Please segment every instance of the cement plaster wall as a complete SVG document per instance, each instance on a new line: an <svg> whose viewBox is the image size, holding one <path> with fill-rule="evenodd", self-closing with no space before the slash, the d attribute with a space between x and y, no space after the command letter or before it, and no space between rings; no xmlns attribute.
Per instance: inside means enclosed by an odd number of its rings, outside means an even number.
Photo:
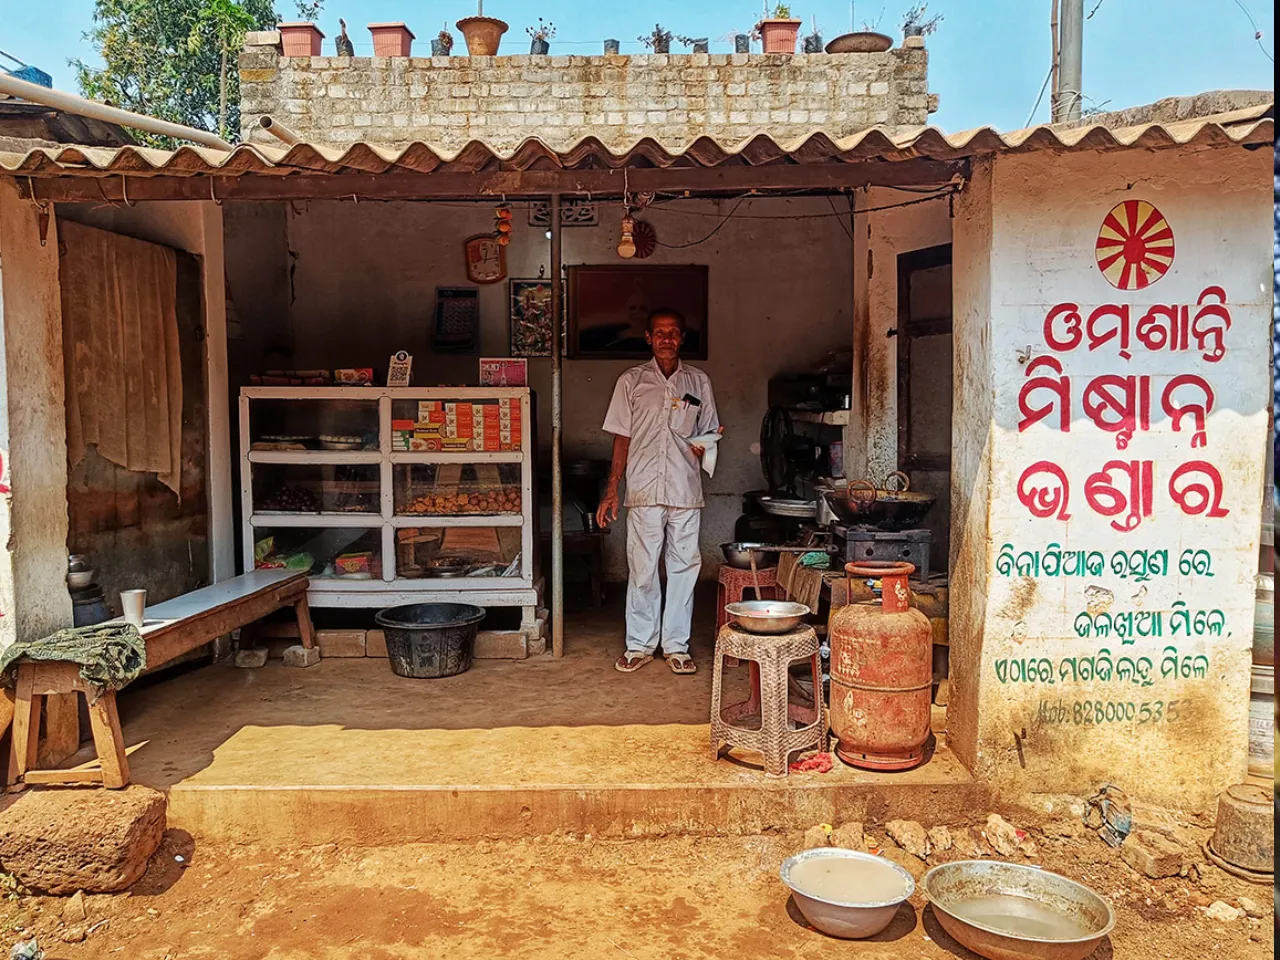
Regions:
<svg viewBox="0 0 1280 960"><path fill-rule="evenodd" d="M707 499L701 539L708 560L719 557L718 543L731 539L743 492L763 485L756 445L766 405L766 381L777 373L807 369L831 351L849 347L851 333L852 285L847 217L836 218L826 200L759 200L743 202L736 216L705 243L679 250L660 248L647 263L697 263L710 265L710 360L698 364L711 375L726 432L716 477L705 484ZM292 283L288 325L275 324L274 331L290 330L294 366L368 365L383 369L392 351L404 348L414 354L414 383L475 383L476 356L432 355L429 345L436 286L466 285L461 239L493 229L493 207L485 204L315 202L292 204L287 215L287 254ZM565 457L609 457L611 439L599 428L616 378L631 361L572 360L565 363ZM733 204L682 200L647 213L662 242L676 244L705 237ZM270 214L229 213L226 242L231 290L245 289L246 271L270 264L273 276L281 259L245 257L246 249L263 250L259 229L275 230ZM599 226L565 228L564 263L616 263L619 210L602 206ZM516 209L514 240L508 248L508 275L513 278L535 278L548 267L549 246L541 228L528 227L525 209ZM509 352L507 283L480 287L480 355L505 357ZM539 439L544 451L549 443L550 360L530 360L531 384L538 394ZM606 575L613 580L625 579L624 536L620 528L606 540ZM806 219L764 220L759 217L801 217ZM248 318L237 294L237 310Z"/></svg>
<svg viewBox="0 0 1280 960"><path fill-rule="evenodd" d="M71 601L65 585L67 554L66 462L61 307L58 285L58 250L56 217L49 216L44 246L40 241L39 217L33 204L20 200L12 181L0 182L0 444L0 468L0 542L6 546L0 557L0 646L6 646L18 638L36 638L71 624Z"/></svg>
<svg viewBox="0 0 1280 960"><path fill-rule="evenodd" d="M952 592L952 669L958 687L949 719L953 745L980 779L1043 790L1086 790L1107 779L1157 802L1201 807L1245 774L1253 602L1267 418L1266 312L1269 302L1266 249L1270 153L1233 148L1187 155L1175 151L1056 156L1050 177L1042 155L999 157L990 181L991 223L981 215L985 173L979 172L956 222L956 257L978 271L973 277L958 269L957 342L968 341L956 372L978 389L957 389L956 518L965 518ZM1144 289L1115 290L1095 263L1095 243L1107 212L1128 199L1150 201L1165 215L1177 250L1168 273ZM1173 376L1203 377L1215 394L1202 443L1194 439L1193 414L1175 432L1166 400ZM1151 349L1139 335L1139 320L1156 304L1189 305L1192 350ZM1126 388L1144 392L1150 383L1150 422L1125 443L1096 423ZM1028 412L1051 403L1050 387L1026 388L1029 378L1070 377L1069 429L1062 429L1056 404L1046 418L1027 424ZM1212 340L1196 341L1215 321L1201 306L1217 302L1211 286L1224 291L1231 322L1222 339L1226 354L1212 363ZM1087 317L1102 304L1132 305L1127 350L1115 338L1090 344L1115 324L1105 316L1091 328ZM1060 303L1079 303L1083 343L1070 349L1070 318L1062 314L1046 333L1046 315ZM1188 488L1201 483L1216 497L1214 471L1220 476L1221 508L1208 507ZM1185 384L1172 396L1175 409L1195 401L1198 387ZM1100 375L1151 379L1115 380L1101 394L1089 385ZM1058 556L1088 558L1079 575ZM1123 471L1135 461L1135 486ZM1154 568L1134 570L1153 554ZM1036 361L1061 363L1062 374Z"/></svg>

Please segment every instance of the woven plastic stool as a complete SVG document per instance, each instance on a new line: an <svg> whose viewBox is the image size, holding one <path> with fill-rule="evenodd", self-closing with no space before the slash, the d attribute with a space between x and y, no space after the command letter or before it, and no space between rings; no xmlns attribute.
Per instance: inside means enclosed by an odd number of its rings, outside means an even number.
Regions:
<svg viewBox="0 0 1280 960"><path fill-rule="evenodd" d="M761 752L766 776L785 777L788 772L788 758L792 752L804 749L826 750L827 716L823 698L818 636L812 627L803 626L787 634L768 636L747 633L730 624L719 629L716 642L711 703L710 734L713 757L718 758L723 743ZM726 656L750 661L759 671L759 692L753 691L750 700L727 706L721 704L724 660ZM797 660L808 660L812 669L814 697L813 706L790 703L788 695L788 667ZM754 714L758 703L760 729L751 729L740 724Z"/></svg>
<svg viewBox="0 0 1280 960"><path fill-rule="evenodd" d="M745 599L755 599L753 575L750 570L742 570L724 564L720 567L718 579L717 632L724 626L728 619L724 609L727 604L741 601ZM776 567L758 570L761 599L780 599L780 592L776 578L777 574Z"/></svg>

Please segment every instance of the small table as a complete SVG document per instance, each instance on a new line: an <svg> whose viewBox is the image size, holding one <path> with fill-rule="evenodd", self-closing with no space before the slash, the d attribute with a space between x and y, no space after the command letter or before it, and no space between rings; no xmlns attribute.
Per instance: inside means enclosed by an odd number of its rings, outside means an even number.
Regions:
<svg viewBox="0 0 1280 960"><path fill-rule="evenodd" d="M12 744L6 784L97 784L116 789L128 785L129 773L116 702L116 692L108 690L94 703L94 691L80 676L78 663L28 660L17 663L17 680L13 713ZM305 574L286 570L256 570L146 608L141 634L146 646L148 669L160 666L284 606L294 606L303 646L312 647L315 643L307 598L309 579ZM85 695L100 769L42 770L36 768L42 706L46 697L68 693Z"/></svg>

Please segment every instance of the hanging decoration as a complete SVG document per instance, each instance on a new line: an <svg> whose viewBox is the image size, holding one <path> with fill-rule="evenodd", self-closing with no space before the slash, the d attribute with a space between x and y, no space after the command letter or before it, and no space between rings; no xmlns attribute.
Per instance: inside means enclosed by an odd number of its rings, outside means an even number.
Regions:
<svg viewBox="0 0 1280 960"><path fill-rule="evenodd" d="M500 245L505 247L510 243L512 228L512 212L509 206L505 203L495 208L495 237Z"/></svg>

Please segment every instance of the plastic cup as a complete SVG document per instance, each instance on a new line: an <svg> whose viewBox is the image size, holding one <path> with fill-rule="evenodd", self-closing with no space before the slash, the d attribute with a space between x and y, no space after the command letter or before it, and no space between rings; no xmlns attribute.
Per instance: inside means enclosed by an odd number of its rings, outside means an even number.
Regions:
<svg viewBox="0 0 1280 960"><path fill-rule="evenodd" d="M133 589L122 591L120 595L123 617L126 623L140 629L143 625L146 593L146 589Z"/></svg>

